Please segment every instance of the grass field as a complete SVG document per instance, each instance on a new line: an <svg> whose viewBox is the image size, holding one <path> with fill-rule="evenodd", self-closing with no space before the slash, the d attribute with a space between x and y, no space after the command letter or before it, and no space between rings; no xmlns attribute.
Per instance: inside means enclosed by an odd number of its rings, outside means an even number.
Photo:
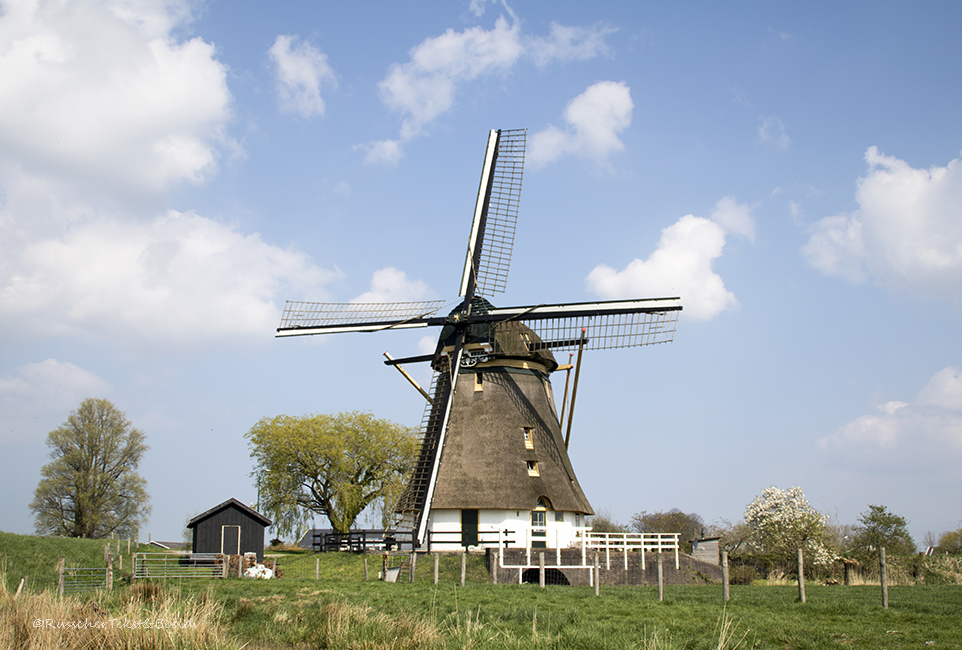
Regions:
<svg viewBox="0 0 962 650"><path fill-rule="evenodd" d="M807 586L807 604L797 602L797 586L731 586L732 600L723 608L720 586L666 586L664 602L658 602L656 587L602 587L599 598L591 588L487 584L481 558L471 557L466 587L459 586L460 563L457 557L442 558L439 585L433 585L431 561L420 561L415 584L389 584L375 580L381 562L369 556L370 582L363 581L363 558L349 554L320 555L320 580L314 580L316 555L281 557L286 577L272 581L229 580L187 580L124 585L107 594L58 598L35 590L14 600L8 574L0 590L0 650L11 648L77 648L245 648L249 650L327 648L411 650L443 648L592 648L687 649L748 648L781 649L836 648L962 648L962 586L945 584L889 587L890 609L882 609L879 586ZM197 622L193 629L121 631L81 632L33 628L33 620L64 620L80 617L96 621L137 619ZM0 555L7 567L16 562L0 536ZM23 556L22 540L14 540L19 556ZM38 562L43 552L35 544L34 555ZM49 540L71 545L78 540Z"/></svg>

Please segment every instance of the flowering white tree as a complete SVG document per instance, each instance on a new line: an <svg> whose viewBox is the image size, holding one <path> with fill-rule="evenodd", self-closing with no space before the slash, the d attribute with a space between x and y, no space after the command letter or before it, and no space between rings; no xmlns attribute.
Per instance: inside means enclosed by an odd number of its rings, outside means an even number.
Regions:
<svg viewBox="0 0 962 650"><path fill-rule="evenodd" d="M824 538L827 516L821 514L808 503L801 488L796 486L785 490L774 487L767 488L748 505L744 515L745 521L751 531L752 541L760 552L787 559L792 559L800 547L815 564L830 564L835 558L835 554L826 546Z"/></svg>

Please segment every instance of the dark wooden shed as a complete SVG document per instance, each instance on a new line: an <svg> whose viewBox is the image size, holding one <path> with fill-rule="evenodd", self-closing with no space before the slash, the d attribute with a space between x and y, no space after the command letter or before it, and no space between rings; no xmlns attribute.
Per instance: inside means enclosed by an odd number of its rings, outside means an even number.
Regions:
<svg viewBox="0 0 962 650"><path fill-rule="evenodd" d="M263 561L265 527L272 525L272 521L239 501L232 498L195 517L186 526L193 530L192 552L197 553L221 553L236 555L251 552L255 553L259 562Z"/></svg>

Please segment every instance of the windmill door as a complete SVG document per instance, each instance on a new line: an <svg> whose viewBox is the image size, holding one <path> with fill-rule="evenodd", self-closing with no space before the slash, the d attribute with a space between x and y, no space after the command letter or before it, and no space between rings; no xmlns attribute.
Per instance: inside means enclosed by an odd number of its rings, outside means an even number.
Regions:
<svg viewBox="0 0 962 650"><path fill-rule="evenodd" d="M473 510L461 510L461 531L462 539L461 544L465 547L478 545L479 517L479 511L475 509Z"/></svg>
<svg viewBox="0 0 962 650"><path fill-rule="evenodd" d="M236 555L240 555L240 535L241 527L238 525L223 525L221 528L221 554Z"/></svg>

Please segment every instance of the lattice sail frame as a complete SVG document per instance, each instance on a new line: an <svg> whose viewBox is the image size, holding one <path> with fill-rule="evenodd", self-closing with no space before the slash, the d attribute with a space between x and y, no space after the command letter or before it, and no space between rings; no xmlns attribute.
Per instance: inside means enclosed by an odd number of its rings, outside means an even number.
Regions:
<svg viewBox="0 0 962 650"><path fill-rule="evenodd" d="M548 349L563 351L577 350L584 330L585 341L584 350L594 350L624 348L672 342L680 311L665 311L594 315L582 315L544 319L518 319L535 333L540 340L528 343L529 350Z"/></svg>
<svg viewBox="0 0 962 650"><path fill-rule="evenodd" d="M387 303L324 303L293 301L287 301L278 330L290 329L332 327L370 324L375 327L377 323L404 321L433 316L445 304L443 300L430 301L401 302Z"/></svg>
<svg viewBox="0 0 962 650"><path fill-rule="evenodd" d="M476 270L476 285L475 294L489 297L505 291L515 236L520 200L526 142L526 129L513 130L500 130L496 161L492 174L493 178L481 248L479 264Z"/></svg>

